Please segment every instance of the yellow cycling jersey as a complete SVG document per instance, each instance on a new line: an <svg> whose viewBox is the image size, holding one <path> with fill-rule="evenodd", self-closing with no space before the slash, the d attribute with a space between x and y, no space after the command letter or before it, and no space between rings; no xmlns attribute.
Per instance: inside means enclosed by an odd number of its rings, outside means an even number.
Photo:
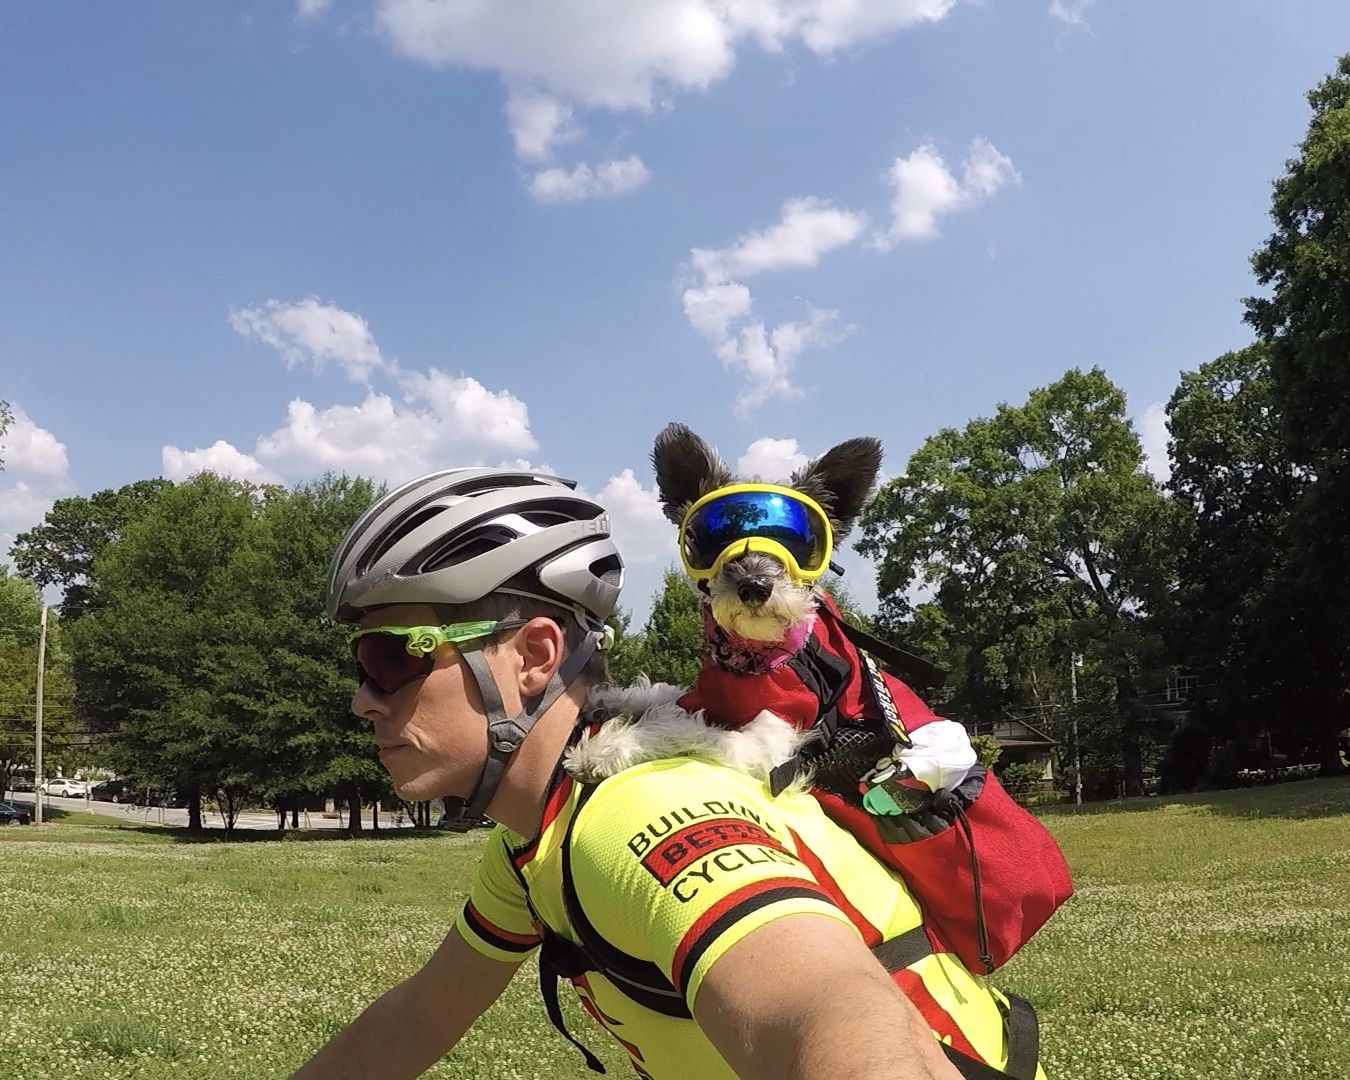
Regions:
<svg viewBox="0 0 1350 1080"><path fill-rule="evenodd" d="M569 859L576 898L591 927L612 947L659 968L691 1010L707 973L729 948L758 927L786 915L808 911L851 926L869 947L921 926L920 910L901 880L829 819L812 796L792 788L774 798L763 781L724 765L688 758L668 758L631 766L590 789L565 775L551 792L539 837L530 841L500 826L488 837L474 887L455 924L472 948L502 962L519 962L542 942L544 926L576 943L581 940L569 924L563 897L563 842L570 828ZM586 1011L628 1052L639 1077L731 1078L735 1075L693 1021L643 1007L602 974L593 971L572 980ZM950 954L933 954L893 976L939 1038L961 1052L999 1069L1007 1056L1002 996L972 975Z"/></svg>

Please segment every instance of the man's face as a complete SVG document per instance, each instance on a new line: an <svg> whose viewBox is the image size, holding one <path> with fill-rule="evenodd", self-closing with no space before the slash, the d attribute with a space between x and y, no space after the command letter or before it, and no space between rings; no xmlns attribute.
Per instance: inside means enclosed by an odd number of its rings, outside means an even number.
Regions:
<svg viewBox="0 0 1350 1080"><path fill-rule="evenodd" d="M359 686L353 698L353 712L371 722L381 762L389 773L398 796L411 801L450 796L469 797L479 778L487 750L486 716L478 689L454 645L445 645L435 655L435 667L426 678L414 681L386 697L367 683ZM430 605L397 605L373 611L361 619L361 627L441 625L442 619ZM486 656L501 689L506 707L512 708L513 686L510 679L510 649L502 648Z"/></svg>

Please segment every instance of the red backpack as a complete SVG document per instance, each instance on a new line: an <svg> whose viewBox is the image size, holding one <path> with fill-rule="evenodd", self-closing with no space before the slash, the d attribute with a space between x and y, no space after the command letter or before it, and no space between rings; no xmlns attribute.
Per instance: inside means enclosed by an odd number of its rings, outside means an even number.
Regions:
<svg viewBox="0 0 1350 1080"><path fill-rule="evenodd" d="M864 800L879 761L909 744L909 733L939 719L905 683L881 669L859 646L897 665L932 667L845 623L828 595L823 595L810 638L792 658L769 671L751 675L727 671L706 661L694 688L678 702L687 710L704 709L710 722L738 729L766 708L803 730L815 729L821 734L801 754L775 769L771 782L776 795L805 767L812 770L812 793L829 816L886 865L898 871L924 911L924 927L936 950L954 953L971 971L988 974L1008 961L1073 893L1069 871L1059 847L1040 821L1015 802L992 773L977 765L956 788L911 797L903 808L888 800L894 813L876 813L877 799Z"/></svg>

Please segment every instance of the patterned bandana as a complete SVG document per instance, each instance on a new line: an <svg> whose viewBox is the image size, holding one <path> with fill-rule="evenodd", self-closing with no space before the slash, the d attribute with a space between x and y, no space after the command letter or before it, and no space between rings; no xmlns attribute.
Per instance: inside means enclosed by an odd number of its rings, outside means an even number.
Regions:
<svg viewBox="0 0 1350 1080"><path fill-rule="evenodd" d="M704 603L701 608L712 661L717 668L730 673L744 675L760 675L780 667L798 653L809 638L815 619L814 614L790 629L786 637L778 642L755 641L734 635L717 624L712 615L710 605Z"/></svg>

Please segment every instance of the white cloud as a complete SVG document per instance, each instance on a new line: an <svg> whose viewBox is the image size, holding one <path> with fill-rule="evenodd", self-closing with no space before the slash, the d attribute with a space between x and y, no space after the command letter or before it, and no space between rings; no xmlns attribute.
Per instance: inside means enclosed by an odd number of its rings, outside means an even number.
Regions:
<svg viewBox="0 0 1350 1080"><path fill-rule="evenodd" d="M1082 30L1090 34L1092 31L1085 18L1085 12L1096 0L1052 0L1048 9L1049 16L1060 21L1070 28Z"/></svg>
<svg viewBox="0 0 1350 1080"><path fill-rule="evenodd" d="M780 222L762 231L745 234L727 249L693 249L690 262L706 282L724 282L770 271L814 267L825 254L851 244L861 233L865 225L865 215L837 208L825 199L805 197L785 201Z"/></svg>
<svg viewBox="0 0 1350 1080"><path fill-rule="evenodd" d="M775 54L796 43L822 58L918 24L940 21L954 9L957 0L642 0L555 0L525 4L489 3L478 0L376 0L377 30L395 53L424 64L495 73L508 88L507 116L519 159L525 163L547 160L554 146L576 134L571 125L573 108L649 112L672 103L679 93L705 90L732 72L739 48L750 41ZM602 194L612 198L634 190L634 182L593 191L595 181L559 168L529 177L529 189L539 201L558 202ZM324 5L328 0L300 0L303 4Z"/></svg>
<svg viewBox="0 0 1350 1080"><path fill-rule="evenodd" d="M407 373L400 379L405 393L405 406L383 393L373 391L358 405L333 405L322 409L300 398L289 402L286 425L258 439L254 455L258 461L291 478L309 477L327 470L354 472L398 481L447 464L482 464L504 453L529 452L538 446L530 430L526 405L507 391L490 391L474 378L451 376L432 368L427 374Z"/></svg>
<svg viewBox="0 0 1350 1080"><path fill-rule="evenodd" d="M1168 449L1169 433L1167 427L1166 405L1162 401L1150 405L1136 421L1137 428L1144 456L1144 468L1160 482L1165 482L1170 478L1171 464Z"/></svg>
<svg viewBox="0 0 1350 1080"><path fill-rule="evenodd" d="M0 475L0 563L8 564L9 552L17 534L40 524L56 498L70 493L69 466L66 447L48 430L36 424L18 403L11 402L12 422L0 442L0 454L4 470Z"/></svg>
<svg viewBox="0 0 1350 1080"><path fill-rule="evenodd" d="M956 0L643 0L554 0L522 6L479 2L442 3L437 0L380 0L376 9L379 28L396 52L426 64L494 71L506 79L533 83L560 97L590 107L646 110L675 91L703 89L730 73L740 41L749 39L774 52L796 40L821 56L921 23L939 21L953 9Z"/></svg>
<svg viewBox="0 0 1350 1080"><path fill-rule="evenodd" d="M769 399L801 397L803 392L791 379L796 358L806 349L831 345L853 329L837 327L838 311L813 309L808 322L782 322L769 331L765 322L755 319L750 290L739 280L767 272L813 268L829 253L851 246L861 238L868 222L864 213L838 207L828 200L809 196L786 200L779 222L763 230L746 233L726 248L693 248L684 271L693 275L680 293L684 312L694 330L716 344L717 354L727 368L741 375L748 384L737 399L737 413L744 415ZM900 240L934 236L940 216L993 197L1004 185L1021 180L1010 159L984 138L975 138L963 163L959 181L930 144L894 162L888 176L894 188L891 226L871 236L871 247L882 252L890 249ZM752 9L769 19L768 0L741 0L742 18L750 20Z"/></svg>
<svg viewBox="0 0 1350 1080"><path fill-rule="evenodd" d="M646 488L636 478L632 469L628 468L609 479L595 499L610 512L615 540L626 563L668 563L677 558L675 530L662 512L655 488Z"/></svg>
<svg viewBox="0 0 1350 1080"><path fill-rule="evenodd" d="M888 229L875 235L872 243L880 250L888 250L901 240L918 240L936 237L938 219L991 197L1006 184L1020 182L1020 177L1011 160L984 138L977 137L972 143L962 168L962 178L958 181L932 145L924 144L907 156L895 160L886 176L894 189L892 201L892 220Z"/></svg>
<svg viewBox="0 0 1350 1080"><path fill-rule="evenodd" d="M7 473L35 480L48 485L65 483L68 476L68 461L66 448L50 431L35 424L19 404L11 404L12 422L0 442L0 458Z"/></svg>
<svg viewBox="0 0 1350 1080"><path fill-rule="evenodd" d="M287 303L272 298L263 304L230 311L229 323L241 336L258 340L275 348L290 366L308 363L317 371L332 362L342 368L353 381L368 382L371 375L378 370L393 369L394 365L383 357L365 320L361 317L311 296L299 302Z"/></svg>
<svg viewBox="0 0 1350 1080"><path fill-rule="evenodd" d="M736 471L738 476L774 483L787 481L791 474L805 465L809 460L808 456L800 451L796 439L777 439L767 437L755 440L737 462Z"/></svg>
<svg viewBox="0 0 1350 1080"><path fill-rule="evenodd" d="M748 316L751 311L751 294L747 287L738 283L711 284L703 288L689 288L682 293L682 301L685 313L691 324L697 332L715 342L725 339L730 324Z"/></svg>
<svg viewBox="0 0 1350 1080"><path fill-rule="evenodd" d="M164 446L161 453L163 473L169 480L181 481L201 472L206 471L256 483L283 483L282 477L262 464L255 458L242 452L224 440L218 440L209 447L186 451L171 445Z"/></svg>
<svg viewBox="0 0 1350 1080"><path fill-rule="evenodd" d="M297 14L302 19L311 19L316 18L325 12L331 5L332 0L297 0Z"/></svg>
<svg viewBox="0 0 1350 1080"><path fill-rule="evenodd" d="M642 160L635 155L626 158L602 162L593 169L585 161L569 169L555 167L538 171L530 178L529 189L536 201L543 203L575 202L595 198L615 198L632 192L646 183L650 175Z"/></svg>
<svg viewBox="0 0 1350 1080"><path fill-rule="evenodd" d="M432 367L427 373L409 373L402 376L401 383L408 400L424 402L438 422L444 426L446 438L467 445L479 445L499 451L517 452L534 450L538 445L529 428L528 410L524 402L507 391L490 391L473 377L452 376Z"/></svg>
<svg viewBox="0 0 1350 1080"><path fill-rule="evenodd" d="M727 368L743 376L748 384L736 398L737 415L745 416L765 402L777 398L790 399L803 397L803 391L790 378L797 359L808 348L825 347L838 341L851 331L851 327L837 328L838 311L812 308L808 322L782 322L769 332L763 322L753 322L722 342L718 349L718 356Z"/></svg>
<svg viewBox="0 0 1350 1080"><path fill-rule="evenodd" d="M694 248L688 265L698 276L699 282L684 289L681 298L685 314L694 330L717 345L717 354L727 368L741 375L748 384L737 399L737 413L744 415L769 399L801 397L803 392L790 378L796 359L808 347L828 345L842 336L834 326L839 312L813 309L808 322L781 322L770 331L763 321L754 321L749 287L731 278L783 270L815 267L824 255L853 243L864 231L866 215L838 208L825 199L801 196L784 202L780 222L763 230L745 234L723 249Z"/></svg>
<svg viewBox="0 0 1350 1080"><path fill-rule="evenodd" d="M551 94L539 92L516 92L508 97L505 109L517 156L521 161L547 161L557 144L575 141L582 133L572 124L573 110Z"/></svg>

